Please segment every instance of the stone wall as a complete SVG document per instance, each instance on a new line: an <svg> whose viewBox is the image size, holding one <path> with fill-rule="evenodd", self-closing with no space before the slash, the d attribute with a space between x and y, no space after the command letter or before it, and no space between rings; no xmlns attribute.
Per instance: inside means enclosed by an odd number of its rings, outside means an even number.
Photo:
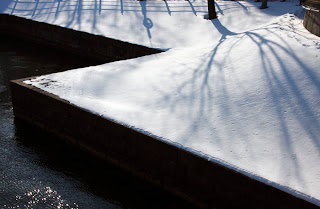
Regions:
<svg viewBox="0 0 320 209"><path fill-rule="evenodd" d="M309 10L307 9L305 14L303 23L305 28L312 33L318 36L320 36L320 13L319 11Z"/></svg>

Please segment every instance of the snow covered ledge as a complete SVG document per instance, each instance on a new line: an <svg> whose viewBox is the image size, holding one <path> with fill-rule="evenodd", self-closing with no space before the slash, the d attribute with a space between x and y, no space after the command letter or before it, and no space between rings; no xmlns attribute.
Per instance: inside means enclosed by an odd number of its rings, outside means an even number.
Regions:
<svg viewBox="0 0 320 209"><path fill-rule="evenodd" d="M108 3L102 4L100 18L89 1L84 1L85 10L72 13L76 1L69 1L64 5L66 9L52 7L59 15L47 11L48 1L39 3L38 7L27 1L23 3L11 4L8 11L25 16L32 14L32 18L95 33L100 32L109 37L116 37L136 43L163 48L175 48L168 52L157 55L45 76L14 84L18 90L20 86L31 91L44 91L71 103L93 117L105 118L102 123L111 123L111 129L101 131L119 130L119 134L114 135L116 139L120 138L123 143L103 141L111 146L104 155L120 155L118 162L131 162L127 154L146 153L141 160L146 166L141 166L142 172L131 171L137 173L147 173L145 178L157 183L198 203L213 204L220 199L236 207L240 205L253 208L302 208L320 206L319 129L320 84L319 61L319 38L313 36L302 27L301 21L292 14L297 10L297 2L270 2L268 10L262 12L258 9L259 5L251 2L218 2L219 20L207 21L202 18L207 2L143 2L127 1L117 9L110 9ZM145 152L130 152L130 136L145 138L144 146ZM39 110L42 99L38 105L31 105L29 117L39 120L31 108L36 106ZM70 22L68 17L73 14L80 23ZM175 177L168 179L159 169ZM122 155L112 153L112 150L122 150ZM158 152L154 147L166 146ZM26 104L34 102L26 98ZM51 111L39 111L45 115ZM86 143L92 142L91 138L87 138ZM85 116L85 120L96 121ZM304 199L316 205L305 202L299 198ZM88 127L79 130L84 133ZM149 175L145 169L150 166ZM97 146L97 151L105 146ZM135 33L126 33L133 29ZM114 18L107 18L111 13ZM172 149L180 151L163 151ZM59 120L52 125L59 124Z"/></svg>
<svg viewBox="0 0 320 209"><path fill-rule="evenodd" d="M222 165L220 161L208 160L207 156L201 156L185 149L180 145L156 137L144 131L125 125L89 111L60 98L53 94L43 91L36 87L24 83L25 78L11 83L14 112L16 118L21 119L59 137L61 139L119 167L142 179L183 198L193 204L202 208L263 208L268 209L273 208L308 209L319 207L299 198L306 197L310 202L310 198L289 188L285 190L295 192L295 196L283 191L284 187L276 183L250 173L239 172L227 164Z"/></svg>

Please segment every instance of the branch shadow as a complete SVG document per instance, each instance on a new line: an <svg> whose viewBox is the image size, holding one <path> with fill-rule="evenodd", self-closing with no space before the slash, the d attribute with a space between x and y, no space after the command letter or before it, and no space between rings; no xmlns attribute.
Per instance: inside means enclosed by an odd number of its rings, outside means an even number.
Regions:
<svg viewBox="0 0 320 209"><path fill-rule="evenodd" d="M291 128L292 121L288 117L288 112L310 140L314 147L320 152L320 122L319 117L311 104L310 98L306 97L304 90L299 84L299 80L292 71L287 63L287 59L292 60L310 84L310 88L316 92L315 98L320 98L320 82L319 78L290 47L289 43L278 34L267 28L257 29L266 31L281 39L281 42L276 42L261 35L255 30L242 33L235 33L229 30L217 19L211 21L214 27L221 34L221 38L211 51L202 58L201 65L192 68L192 75L189 79L179 82L176 88L172 90L169 94L162 91L162 98L155 103L165 106L169 105L172 114L177 114L181 112L181 103L188 104L184 114L190 118L191 123L186 129L186 134L181 137L183 143L187 143L194 138L201 125L205 123L216 144L221 144L221 140L225 140L216 128L216 121L212 119L212 106L218 106L222 115L228 115L232 114L230 110L230 92L228 92L227 85L224 74L223 66L227 64L232 48L243 40L251 40L251 43L259 49L259 54L254 56L262 62L261 69L256 69L263 73L268 88L267 90L273 109L269 110L275 115L274 122L279 125L280 137L276 139L282 152L289 154L291 160L282 161L283 167L287 167L287 163L291 164L292 173L301 184L305 184L300 169L301 165L299 162L301 156L296 156L295 147L292 146L297 139L291 132L296 131ZM224 58L221 60L215 58L220 53L220 49L230 36L236 40L227 52L223 51ZM241 123L237 133L230 133L234 130L230 130L229 141L237 140L237 135L240 136L248 127L241 127ZM214 86L219 86L224 95L217 100L216 92L213 92ZM213 69L216 73L211 73ZM251 155L255 155L253 150Z"/></svg>

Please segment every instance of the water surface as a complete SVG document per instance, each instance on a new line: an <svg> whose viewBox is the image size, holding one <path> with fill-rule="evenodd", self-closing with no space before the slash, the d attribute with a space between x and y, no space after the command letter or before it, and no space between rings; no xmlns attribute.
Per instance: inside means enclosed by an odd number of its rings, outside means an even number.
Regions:
<svg viewBox="0 0 320 209"><path fill-rule="evenodd" d="M112 166L98 160L67 145L35 128L14 119L11 98L9 80L60 71L99 64L98 62L47 47L20 40L12 36L0 35L0 208L160 208L193 208L183 201L145 183Z"/></svg>

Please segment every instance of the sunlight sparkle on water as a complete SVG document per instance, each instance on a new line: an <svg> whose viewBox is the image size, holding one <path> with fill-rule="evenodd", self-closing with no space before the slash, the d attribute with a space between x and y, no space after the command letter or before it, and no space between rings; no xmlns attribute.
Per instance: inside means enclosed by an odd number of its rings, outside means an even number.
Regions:
<svg viewBox="0 0 320 209"><path fill-rule="evenodd" d="M75 203L70 204L59 195L58 192L49 187L43 187L45 188L35 189L32 191L27 192L21 195L16 195L16 203L13 205L4 205L4 208L12 209L19 208L46 208L51 207L60 209L65 208L78 208L78 205Z"/></svg>

